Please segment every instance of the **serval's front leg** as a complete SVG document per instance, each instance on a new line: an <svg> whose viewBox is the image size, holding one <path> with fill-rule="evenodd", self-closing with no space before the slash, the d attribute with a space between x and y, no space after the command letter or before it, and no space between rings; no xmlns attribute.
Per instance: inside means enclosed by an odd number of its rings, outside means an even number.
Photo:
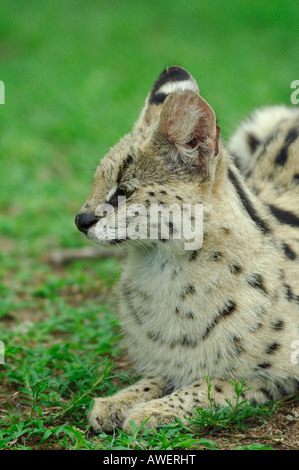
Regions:
<svg viewBox="0 0 299 470"><path fill-rule="evenodd" d="M134 407L139 404L162 397L166 384L166 383L162 378L153 376L147 376L136 383L118 392L114 396L103 398L96 398L94 405L88 416L89 423L94 430L101 430L107 432L111 432L114 428L119 427L121 428L123 423L127 416Z"/></svg>
<svg viewBox="0 0 299 470"><path fill-rule="evenodd" d="M200 380L188 386L179 389L172 393L161 398L152 400L146 403L136 405L127 416L122 428L128 435L131 431L130 421L135 421L136 427L140 426L148 417L149 419L144 426L147 428L152 429L156 427L174 423L176 416L184 422L193 415L196 408L210 408L211 404L221 406L228 406L227 399L234 407L240 397L237 397L236 387L233 383L225 381L221 379L214 379L210 386L206 380ZM241 393L241 400L248 399L253 399L257 402L263 402L267 400L267 396L262 391L261 383L253 383L251 384L244 384L243 389L245 392Z"/></svg>

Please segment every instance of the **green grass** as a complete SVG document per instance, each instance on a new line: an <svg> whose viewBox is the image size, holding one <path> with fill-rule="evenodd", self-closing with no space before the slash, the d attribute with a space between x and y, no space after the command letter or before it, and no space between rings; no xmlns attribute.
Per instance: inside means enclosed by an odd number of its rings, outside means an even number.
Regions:
<svg viewBox="0 0 299 470"><path fill-rule="evenodd" d="M44 372L33 372L28 362L21 371L23 385L18 389L21 396L20 402L25 411L15 411L10 404L10 398L3 402L6 415L0 428L0 449L10 449L25 450L50 448L76 450L82 449L97 450L173 450L177 449L218 450L219 444L205 436L207 429L229 428L244 429L245 421L251 416L257 417L261 420L271 416L275 405L253 405L239 400L233 407L229 402L227 407L215 408L212 403L209 409L198 409L188 425L184 424L178 419L175 424L152 430L144 429L145 421L139 428L135 428L135 422L131 423L132 434L128 435L118 428L111 436L101 431L95 436L89 432L86 420L86 412L91 405L90 399L97 391L114 393L113 379L118 379L125 383L129 380L123 373L112 374L113 365L107 358L100 372L97 366L89 364L68 351L60 352L53 348L48 353L48 358L55 361L55 365L59 368L61 360L73 365L56 376L48 373L49 360L44 362ZM246 447L253 446L253 450L273 448L263 444L253 443ZM19 376L14 369L10 374L14 381L19 382ZM238 397L242 390L242 384L235 384Z"/></svg>
<svg viewBox="0 0 299 470"><path fill-rule="evenodd" d="M299 10L292 0L272 2L245 1L185 2L181 0L147 1L114 0L18 1L3 1L0 18L0 79L5 83L5 105L0 105L0 339L5 345L5 364L0 365L0 448L18 449L41 448L93 449L134 448L158 449L179 448L218 448L215 442L205 439L207 430L227 429L248 421L236 411L232 422L230 408L199 413L189 427L177 424L152 433L143 429L135 430L132 437L118 431L112 436L91 434L86 423L86 412L93 397L99 394L111 394L134 379L134 372L117 368L122 354L117 320L114 288L122 267L113 259L75 262L66 267L53 267L44 260L52 249L88 246L87 242L74 226L74 217L89 194L96 164L113 144L131 128L155 79L165 66L176 64L187 68L198 81L202 94L216 110L225 140L240 120L254 108L265 104L290 103L290 83L298 78L297 49ZM260 410L251 408L251 412L259 416Z"/></svg>

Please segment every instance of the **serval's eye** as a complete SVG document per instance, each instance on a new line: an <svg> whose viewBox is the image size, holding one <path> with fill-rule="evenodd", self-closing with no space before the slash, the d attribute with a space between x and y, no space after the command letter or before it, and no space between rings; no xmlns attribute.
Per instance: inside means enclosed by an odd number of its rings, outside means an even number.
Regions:
<svg viewBox="0 0 299 470"><path fill-rule="evenodd" d="M128 198L136 191L133 189L121 189L121 193L127 198Z"/></svg>

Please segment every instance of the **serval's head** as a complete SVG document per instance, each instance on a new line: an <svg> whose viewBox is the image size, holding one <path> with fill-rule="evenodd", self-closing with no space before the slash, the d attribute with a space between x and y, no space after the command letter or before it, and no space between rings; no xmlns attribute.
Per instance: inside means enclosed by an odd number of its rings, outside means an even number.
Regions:
<svg viewBox="0 0 299 470"><path fill-rule="evenodd" d="M170 238L175 238L174 220L172 216L167 221L163 215L156 223L149 215L153 206L166 209L170 206L184 210L194 223L194 212L185 205L204 204L213 190L216 172L220 166L222 147L220 140L220 129L216 122L215 113L209 104L200 96L197 83L187 71L179 67L173 66L164 70L156 81L147 97L145 105L131 132L121 139L100 162L96 170L92 190L87 200L76 217L76 224L79 230L86 234L88 238L98 243L115 243L135 236L127 236L130 228L131 234L140 230L146 233L147 242L150 243L150 228L157 229L158 235L157 240L164 241L163 218L171 233ZM137 225L136 211L139 217Z"/></svg>

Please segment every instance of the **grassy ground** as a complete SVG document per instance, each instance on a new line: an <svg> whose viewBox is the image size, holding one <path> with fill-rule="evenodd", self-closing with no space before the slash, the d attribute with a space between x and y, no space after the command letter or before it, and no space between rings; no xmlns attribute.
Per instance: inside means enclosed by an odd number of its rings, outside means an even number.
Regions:
<svg viewBox="0 0 299 470"><path fill-rule="evenodd" d="M240 119L257 106L274 103L290 103L290 83L298 77L297 61L298 55L297 36L299 12L295 2L288 0L273 2L244 1L184 2L180 0L152 1L113 0L109 2L95 0L57 1L23 1L12 0L2 2L0 20L0 79L5 83L5 105L0 105L0 249L0 339L5 345L5 364L0 365L0 449L103 449L126 448L164 449L169 448L265 448L286 449L299 448L298 411L295 399L277 405L246 409L246 414L238 408L228 417L225 409L200 415L187 427L178 424L153 433L136 430L132 437L118 431L112 436L91 434L86 422L86 412L94 395L111 393L137 378L120 345L115 302L115 285L121 269L120 262L113 259L74 262L66 266L53 265L47 261L52 250L78 248L89 245L74 226L74 217L89 193L95 166L111 145L130 129L155 78L166 65L177 64L187 68L198 80L202 93L215 109L226 139Z"/></svg>

